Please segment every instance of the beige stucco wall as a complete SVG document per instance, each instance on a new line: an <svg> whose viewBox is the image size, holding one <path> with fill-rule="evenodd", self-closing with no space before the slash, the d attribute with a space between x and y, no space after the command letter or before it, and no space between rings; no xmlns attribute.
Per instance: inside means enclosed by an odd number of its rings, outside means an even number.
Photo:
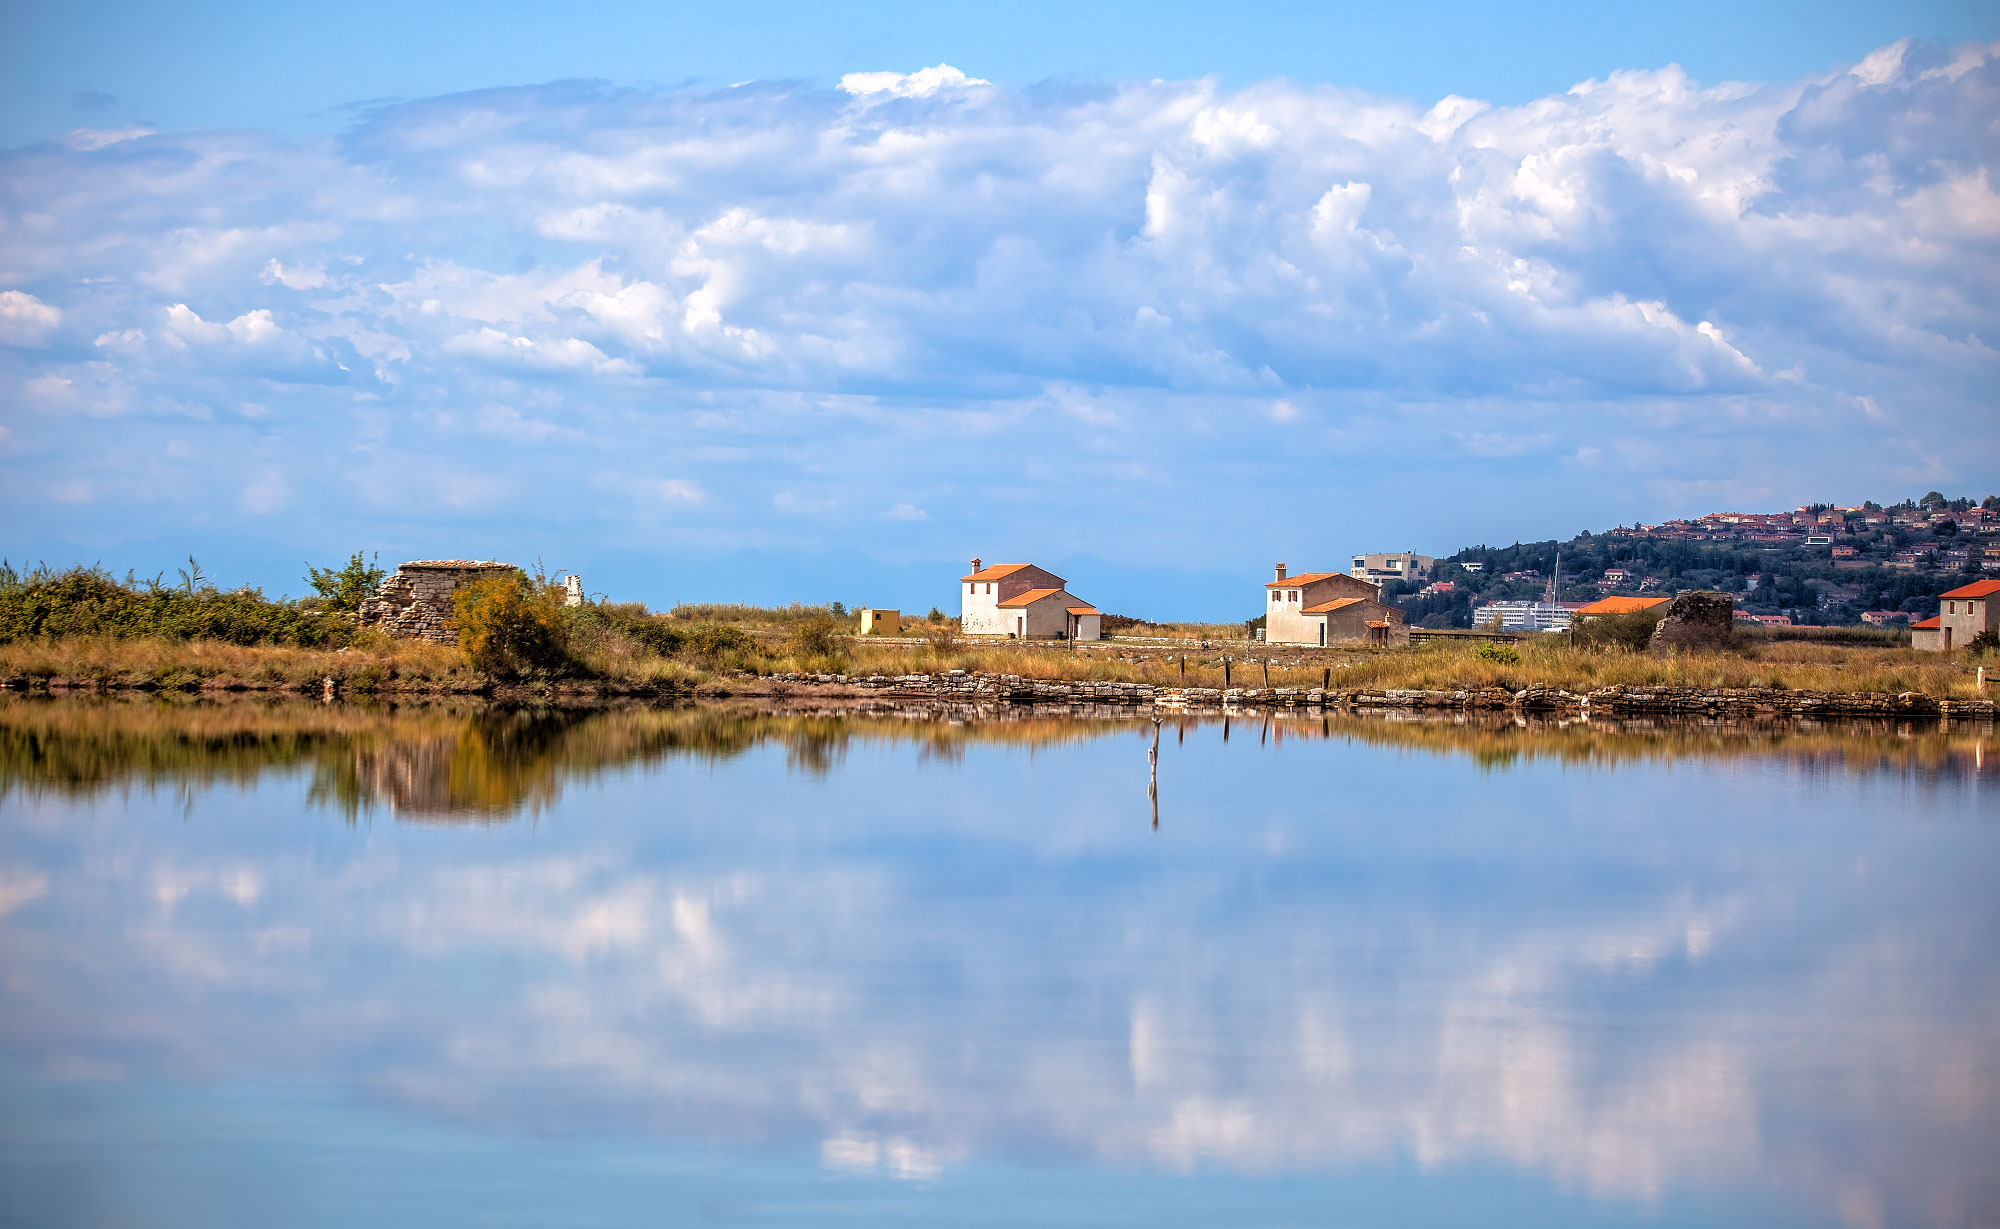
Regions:
<svg viewBox="0 0 2000 1229"><path fill-rule="evenodd" d="M1962 648L1980 632L1997 628L1996 617L2000 617L2000 607L1992 598L1974 598L1970 599L1945 599L1940 601L1940 626L1948 634L1940 647L1955 649Z"/></svg>
<svg viewBox="0 0 2000 1229"><path fill-rule="evenodd" d="M1101 638L1101 616L1093 614L1080 616L1076 638L1080 641L1094 641Z"/></svg>
<svg viewBox="0 0 2000 1229"><path fill-rule="evenodd" d="M1015 618L1000 609L999 603L1029 590L1040 588L1062 588L1063 579L1031 564L996 581L978 582L959 581L962 631L975 635L1005 635L1015 630ZM1072 600L1069 604L1082 604Z"/></svg>
<svg viewBox="0 0 2000 1229"><path fill-rule="evenodd" d="M1273 586L1266 590L1266 643L1311 646L1320 645L1320 629L1327 616L1301 614L1304 608L1348 597L1365 599L1355 605L1333 613L1340 623L1328 629L1327 644L1366 637L1349 637L1337 627L1344 627L1346 618L1356 612L1369 612L1353 616L1363 625L1369 619L1384 619L1390 609L1378 602L1379 588L1371 583L1344 575L1333 575L1302 586L1293 585Z"/></svg>

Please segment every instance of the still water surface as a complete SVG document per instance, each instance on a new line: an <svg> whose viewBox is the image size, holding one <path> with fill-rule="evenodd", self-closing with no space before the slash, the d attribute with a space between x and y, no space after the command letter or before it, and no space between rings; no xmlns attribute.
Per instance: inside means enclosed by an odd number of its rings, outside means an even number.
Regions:
<svg viewBox="0 0 2000 1229"><path fill-rule="evenodd" d="M1052 717L964 723L929 717L760 715L718 710L513 711L0 699L0 1220L11 1225L1599 1225L1994 1225L2000 1213L2000 764L1990 727L1518 728L1331 718L1168 721L1159 731L1157 809L1148 792L1152 723Z"/></svg>

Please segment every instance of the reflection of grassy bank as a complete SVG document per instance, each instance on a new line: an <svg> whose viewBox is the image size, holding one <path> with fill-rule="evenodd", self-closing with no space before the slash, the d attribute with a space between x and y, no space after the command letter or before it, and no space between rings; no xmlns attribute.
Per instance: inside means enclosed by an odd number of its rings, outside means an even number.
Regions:
<svg viewBox="0 0 2000 1229"><path fill-rule="evenodd" d="M0 696L0 799L12 794L88 797L113 789L194 789L249 784L265 773L310 773L310 797L351 817L378 808L419 818L498 819L551 804L569 781L677 758L726 760L771 744L783 748L792 771L825 773L856 745L911 744L926 758L955 759L976 745L1047 747L1152 729L1143 718L1103 721L1004 707L982 721L941 712L825 715L714 705L519 708L475 703L372 707L244 698L215 702L102 697L43 699ZM1811 771L1984 772L1988 734L1887 722L1808 723L1599 721L1522 725L1508 719L1293 714L1232 718L1234 737L1348 739L1447 756L1468 755L1497 768L1545 758L1582 766L1690 758L1776 757ZM1220 723L1218 718L1174 717L1165 725L1166 736Z"/></svg>

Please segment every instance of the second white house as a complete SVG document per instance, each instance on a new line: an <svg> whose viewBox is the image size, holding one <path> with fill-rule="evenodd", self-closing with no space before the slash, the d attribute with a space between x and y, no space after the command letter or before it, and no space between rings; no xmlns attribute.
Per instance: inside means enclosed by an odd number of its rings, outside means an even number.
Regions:
<svg viewBox="0 0 2000 1229"><path fill-rule="evenodd" d="M1053 639L1096 640L1100 638L1101 612L1066 591L1064 579L1032 564L1012 563L983 566L981 559L971 559L971 572L961 578L962 630L969 635L1013 636L1022 639Z"/></svg>

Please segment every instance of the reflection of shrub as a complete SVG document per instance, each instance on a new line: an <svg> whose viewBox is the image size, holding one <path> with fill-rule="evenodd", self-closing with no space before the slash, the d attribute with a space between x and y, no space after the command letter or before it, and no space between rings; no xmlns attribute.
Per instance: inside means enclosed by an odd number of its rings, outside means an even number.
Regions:
<svg viewBox="0 0 2000 1229"><path fill-rule="evenodd" d="M568 666L567 635L560 595L548 586L537 586L518 571L488 577L459 589L453 594L454 616L460 644L474 668L496 677L511 678L534 672L556 672Z"/></svg>
<svg viewBox="0 0 2000 1229"><path fill-rule="evenodd" d="M1653 609L1623 613L1584 616L1575 622L1575 636L1577 643L1621 648L1637 651L1646 649L1666 609L1664 606Z"/></svg>
<svg viewBox="0 0 2000 1229"><path fill-rule="evenodd" d="M1481 644L1475 654L1480 660L1505 665L1519 665L1521 661L1520 653L1511 646L1489 641Z"/></svg>

